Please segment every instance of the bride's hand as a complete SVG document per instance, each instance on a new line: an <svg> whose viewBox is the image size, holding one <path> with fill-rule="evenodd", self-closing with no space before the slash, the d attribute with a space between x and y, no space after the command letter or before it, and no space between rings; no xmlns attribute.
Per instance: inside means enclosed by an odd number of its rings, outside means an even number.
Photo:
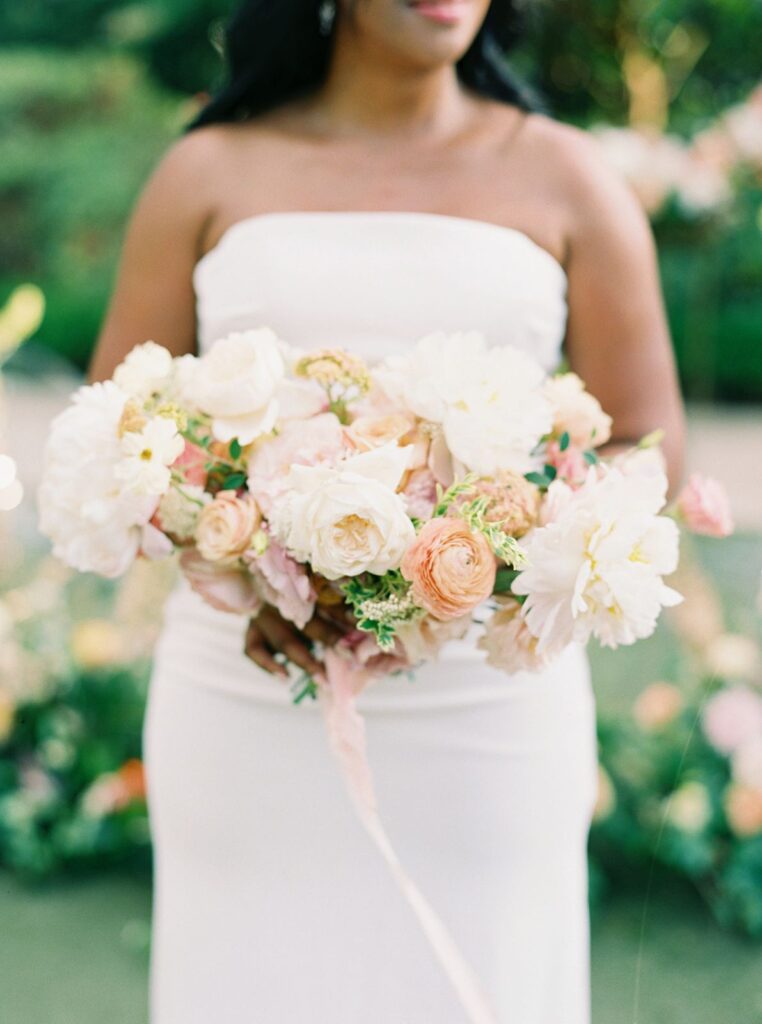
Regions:
<svg viewBox="0 0 762 1024"><path fill-rule="evenodd" d="M286 669L274 656L280 654L312 676L324 674L324 666L315 657L311 649L311 641L317 641L327 646L333 646L345 633L348 627L337 621L329 621L317 611L301 632L275 609L272 605L265 605L256 617L250 620L245 637L245 654L259 666L270 673L286 678L288 674Z"/></svg>

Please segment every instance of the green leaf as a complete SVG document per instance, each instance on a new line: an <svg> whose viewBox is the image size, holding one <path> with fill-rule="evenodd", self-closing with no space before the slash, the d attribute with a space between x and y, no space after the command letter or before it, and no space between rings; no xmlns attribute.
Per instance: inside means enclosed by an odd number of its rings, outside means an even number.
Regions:
<svg viewBox="0 0 762 1024"><path fill-rule="evenodd" d="M242 449L241 445L237 438L234 438L230 443L229 447L229 451L230 455L233 459L237 459L241 455Z"/></svg>
<svg viewBox="0 0 762 1024"><path fill-rule="evenodd" d="M570 441L570 436L568 431L564 431L559 441L559 450L563 452L568 448Z"/></svg>
<svg viewBox="0 0 762 1024"><path fill-rule="evenodd" d="M583 453L583 456L588 465L593 465L597 464L599 460L597 455L595 451L591 450L588 450Z"/></svg>
<svg viewBox="0 0 762 1024"><path fill-rule="evenodd" d="M548 480L552 482L556 478L557 472L556 468L549 464L544 465L544 474Z"/></svg>
<svg viewBox="0 0 762 1024"><path fill-rule="evenodd" d="M505 568L499 568L496 574L495 584L493 590L493 594L503 594L510 593L513 582L520 573L516 570Z"/></svg>
<svg viewBox="0 0 762 1024"><path fill-rule="evenodd" d="M223 490L236 489L244 485L246 481L246 474L241 472L233 473L227 476L221 488Z"/></svg>
<svg viewBox="0 0 762 1024"><path fill-rule="evenodd" d="M525 479L529 482L543 488L547 487L551 481L544 474L536 472L530 472L525 475Z"/></svg>

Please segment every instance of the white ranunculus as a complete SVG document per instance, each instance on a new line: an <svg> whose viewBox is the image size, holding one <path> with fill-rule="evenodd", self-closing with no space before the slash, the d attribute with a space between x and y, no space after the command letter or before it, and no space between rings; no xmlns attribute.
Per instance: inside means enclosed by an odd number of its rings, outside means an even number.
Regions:
<svg viewBox="0 0 762 1024"><path fill-rule="evenodd" d="M19 505L23 497L23 487L17 476L17 469L15 461L9 456L5 454L0 454L0 511L11 511Z"/></svg>
<svg viewBox="0 0 762 1024"><path fill-rule="evenodd" d="M133 561L139 549L143 530L156 508L157 496L137 494L127 489L115 472L124 457L118 427L127 396L112 381L79 388L70 406L53 421L45 449L42 479L38 494L41 531L53 542L54 554L79 572L91 571L110 577L121 575Z"/></svg>
<svg viewBox="0 0 762 1024"><path fill-rule="evenodd" d="M591 446L598 446L608 441L611 435L612 418L603 411L597 399L586 390L583 381L574 373L569 372L555 376L546 382L542 392L550 403L553 413L555 431L559 434L568 432L571 442L578 447L585 449Z"/></svg>
<svg viewBox="0 0 762 1024"><path fill-rule="evenodd" d="M123 459L115 468L115 477L124 482L125 487L138 494L160 496L169 489L171 478L171 466L183 451L185 442L177 429L176 421L168 417L158 416L148 421L140 431L128 431L123 435L121 444Z"/></svg>
<svg viewBox="0 0 762 1024"><path fill-rule="evenodd" d="M144 402L154 395L160 394L171 385L174 366L172 355L168 350L151 340L132 349L121 364L114 371L113 380L121 390L134 399Z"/></svg>
<svg viewBox="0 0 762 1024"><path fill-rule="evenodd" d="M453 456L469 470L486 475L502 470L524 472L534 467L531 453L541 436L553 426L550 407L541 390L546 376L539 364L512 346L488 347L483 336L477 332L437 333L423 336L410 353L388 358L373 376L389 396L419 417L442 426L447 445Z"/></svg>
<svg viewBox="0 0 762 1024"><path fill-rule="evenodd" d="M553 520L527 534L522 541L530 566L513 582L514 593L527 596L521 612L531 632L538 638L537 653L556 653L572 641L586 642L592 634L606 647L630 644L653 633L662 606L678 604L682 597L664 583L662 577L673 572L677 566L679 533L673 520L658 514L665 504L667 481L665 475L624 475L616 469L610 469L600 478L592 468L584 485L575 492L562 483L554 484L556 495ZM565 501L558 500L563 489Z"/></svg>
<svg viewBox="0 0 762 1024"><path fill-rule="evenodd" d="M733 752L731 762L733 779L739 783L762 793L762 732L746 740Z"/></svg>
<svg viewBox="0 0 762 1024"><path fill-rule="evenodd" d="M183 383L183 392L193 406L212 417L212 428L215 438L226 443L236 438L244 445L271 431L275 425L279 411L277 392L284 378L285 366L279 339L269 327L232 334L215 342L207 354L199 359Z"/></svg>
<svg viewBox="0 0 762 1024"><path fill-rule="evenodd" d="M408 464L409 451L396 445L388 445L347 459L335 467L294 465L288 477L288 491L270 513L270 521L279 540L298 561L309 562L314 570L329 579L356 575L365 571L380 574L399 566L403 555L415 536L415 530L405 510L404 500L395 490Z"/></svg>

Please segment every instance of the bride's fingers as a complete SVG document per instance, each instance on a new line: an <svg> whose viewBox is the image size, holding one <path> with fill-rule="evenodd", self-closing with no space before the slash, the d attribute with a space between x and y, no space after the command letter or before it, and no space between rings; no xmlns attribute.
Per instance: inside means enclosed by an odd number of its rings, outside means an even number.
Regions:
<svg viewBox="0 0 762 1024"><path fill-rule="evenodd" d="M287 670L273 657L255 620L251 620L247 629L244 648L245 654L256 664L268 672L283 677L288 677Z"/></svg>
<svg viewBox="0 0 762 1024"><path fill-rule="evenodd" d="M303 633L311 640L320 642L326 646L334 646L343 637L344 633L340 628L316 615L303 629Z"/></svg>
<svg viewBox="0 0 762 1024"><path fill-rule="evenodd" d="M310 675L322 675L324 671L323 667L320 663L312 654L305 640L290 623L283 619L275 609L265 609L256 620L257 626L271 650L282 653L292 662Z"/></svg>

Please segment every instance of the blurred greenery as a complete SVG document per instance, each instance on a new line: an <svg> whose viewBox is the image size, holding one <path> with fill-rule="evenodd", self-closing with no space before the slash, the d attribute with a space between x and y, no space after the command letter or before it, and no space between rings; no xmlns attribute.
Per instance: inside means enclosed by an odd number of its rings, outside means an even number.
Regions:
<svg viewBox="0 0 762 1024"><path fill-rule="evenodd" d="M204 92L214 88L223 74L220 39L230 0L28 0L23 4L0 4L0 255L0 304L18 282L32 281L44 289L49 309L37 339L81 367L87 362L107 300L129 209L155 161L181 130ZM559 117L582 125L644 123L689 137L750 93L760 77L759 52L750 42L762 38L762 2L745 0L538 0L525 6L525 31L511 60ZM736 201L719 216L689 216L669 208L655 220L666 300L684 387L690 398L762 401L762 354L758 342L762 307L762 183L751 172L736 182Z"/></svg>

